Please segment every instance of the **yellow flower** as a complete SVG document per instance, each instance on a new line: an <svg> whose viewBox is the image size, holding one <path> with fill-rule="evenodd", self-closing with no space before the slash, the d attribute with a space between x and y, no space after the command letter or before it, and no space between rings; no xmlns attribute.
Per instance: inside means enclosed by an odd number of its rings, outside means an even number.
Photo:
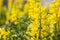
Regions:
<svg viewBox="0 0 60 40"><path fill-rule="evenodd" d="M6 23L9 19L10 21L10 13L8 11L6 14Z"/></svg>
<svg viewBox="0 0 60 40"><path fill-rule="evenodd" d="M0 8L3 4L3 0L0 0Z"/></svg>
<svg viewBox="0 0 60 40"><path fill-rule="evenodd" d="M3 4L3 0L0 0L0 12L1 14Z"/></svg>
<svg viewBox="0 0 60 40"><path fill-rule="evenodd" d="M50 13L55 13L57 11L54 9L55 8L49 10Z"/></svg>
<svg viewBox="0 0 60 40"><path fill-rule="evenodd" d="M36 0L37 2L41 2L43 0Z"/></svg>
<svg viewBox="0 0 60 40"><path fill-rule="evenodd" d="M14 2L16 3L18 8L21 8L24 2L24 0L15 0Z"/></svg>
<svg viewBox="0 0 60 40"><path fill-rule="evenodd" d="M59 15L56 16L60 17L60 11L59 10L57 14Z"/></svg>
<svg viewBox="0 0 60 40"><path fill-rule="evenodd" d="M25 4L24 9L24 13L27 13L29 9L29 4L27 4L29 3Z"/></svg>
<svg viewBox="0 0 60 40"><path fill-rule="evenodd" d="M49 16L49 20L47 20L51 23L49 24L54 24L56 21L56 14L55 13Z"/></svg>
<svg viewBox="0 0 60 40"><path fill-rule="evenodd" d="M35 21L28 26L28 30L31 30L31 32L26 32L29 33L30 36L34 36L36 34L40 24L39 22L40 21L36 19ZM32 29L29 29L30 28Z"/></svg>
<svg viewBox="0 0 60 40"><path fill-rule="evenodd" d="M50 27L50 33L53 33L54 29L54 27L52 23L49 27Z"/></svg>
<svg viewBox="0 0 60 40"><path fill-rule="evenodd" d="M13 0L8 0L8 8L12 8L13 4Z"/></svg>
<svg viewBox="0 0 60 40"><path fill-rule="evenodd" d="M57 1L55 4L58 8L60 6L60 2Z"/></svg>
<svg viewBox="0 0 60 40"><path fill-rule="evenodd" d="M47 15L47 13L46 12L42 12L41 17L41 18L45 19Z"/></svg>
<svg viewBox="0 0 60 40"><path fill-rule="evenodd" d="M17 13L17 17L20 18L22 17L27 13L19 11L19 13Z"/></svg>
<svg viewBox="0 0 60 40"><path fill-rule="evenodd" d="M1 40L1 36L4 40L6 40L7 35L9 35L10 31L9 30L7 31L6 32L5 28L0 28L0 38Z"/></svg>
<svg viewBox="0 0 60 40"><path fill-rule="evenodd" d="M15 17L11 17L10 21L11 20L13 22L17 21L17 18Z"/></svg>
<svg viewBox="0 0 60 40"><path fill-rule="evenodd" d="M27 2L31 2L31 3L35 1L33 0L27 0Z"/></svg>
<svg viewBox="0 0 60 40"><path fill-rule="evenodd" d="M39 17L39 13L29 12L28 14L30 18L34 19L38 19Z"/></svg>
<svg viewBox="0 0 60 40"><path fill-rule="evenodd" d="M50 4L50 8L55 8L56 7L54 2Z"/></svg>

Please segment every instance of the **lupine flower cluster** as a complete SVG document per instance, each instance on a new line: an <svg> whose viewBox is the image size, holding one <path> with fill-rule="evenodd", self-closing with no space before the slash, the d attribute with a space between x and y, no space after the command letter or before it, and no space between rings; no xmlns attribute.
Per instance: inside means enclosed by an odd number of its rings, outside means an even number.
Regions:
<svg viewBox="0 0 60 40"><path fill-rule="evenodd" d="M52 2L51 3L47 3L44 5L42 5L42 1L44 0L6 0L7 4L6 2L6 5L4 4L5 0L0 0L0 40L60 40L60 0L52 0Z"/></svg>

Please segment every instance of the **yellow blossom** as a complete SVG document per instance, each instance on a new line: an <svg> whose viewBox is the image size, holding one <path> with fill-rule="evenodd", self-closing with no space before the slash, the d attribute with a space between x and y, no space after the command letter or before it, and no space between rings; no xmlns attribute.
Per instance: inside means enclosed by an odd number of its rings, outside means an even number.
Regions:
<svg viewBox="0 0 60 40"><path fill-rule="evenodd" d="M9 9L12 8L13 2L13 0L8 0L8 7Z"/></svg>

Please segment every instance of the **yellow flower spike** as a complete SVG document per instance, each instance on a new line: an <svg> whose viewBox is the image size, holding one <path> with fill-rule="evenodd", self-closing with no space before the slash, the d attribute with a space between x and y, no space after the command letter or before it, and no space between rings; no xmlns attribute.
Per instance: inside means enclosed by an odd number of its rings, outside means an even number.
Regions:
<svg viewBox="0 0 60 40"><path fill-rule="evenodd" d="M56 8L55 3L51 3L50 6L50 8L55 8L55 6Z"/></svg>
<svg viewBox="0 0 60 40"><path fill-rule="evenodd" d="M54 9L50 9L49 12L51 13L55 13L57 11Z"/></svg>
<svg viewBox="0 0 60 40"><path fill-rule="evenodd" d="M15 4L16 3L18 8L21 8L24 2L24 0L15 0Z"/></svg>
<svg viewBox="0 0 60 40"><path fill-rule="evenodd" d="M50 29L50 33L53 33L54 29L53 23L52 25L51 23L49 27Z"/></svg>
<svg viewBox="0 0 60 40"><path fill-rule="evenodd" d="M33 0L28 0L26 1L30 3L31 1L31 3L35 1Z"/></svg>
<svg viewBox="0 0 60 40"><path fill-rule="evenodd" d="M31 12L28 13L29 17L32 19L38 19L39 17L39 13L35 13L32 9Z"/></svg>
<svg viewBox="0 0 60 40"><path fill-rule="evenodd" d="M21 2L21 3L25 0L13 0L17 3Z"/></svg>
<svg viewBox="0 0 60 40"><path fill-rule="evenodd" d="M56 19L56 13L55 13L51 15L48 17L51 19Z"/></svg>
<svg viewBox="0 0 60 40"><path fill-rule="evenodd" d="M1 14L3 4L3 0L0 0L0 12Z"/></svg>
<svg viewBox="0 0 60 40"><path fill-rule="evenodd" d="M41 17L41 18L45 19L43 18L46 18L47 14L46 12L42 12Z"/></svg>
<svg viewBox="0 0 60 40"><path fill-rule="evenodd" d="M13 0L8 0L8 7L9 9L12 8L13 4Z"/></svg>
<svg viewBox="0 0 60 40"><path fill-rule="evenodd" d="M30 3L29 8L32 9L35 7L35 3ZM33 6L32 7L32 5L33 5Z"/></svg>
<svg viewBox="0 0 60 40"><path fill-rule="evenodd" d="M16 8L14 6L11 11L11 14L15 14L16 12Z"/></svg>
<svg viewBox="0 0 60 40"><path fill-rule="evenodd" d="M56 2L55 4L58 8L60 6L60 2Z"/></svg>
<svg viewBox="0 0 60 40"><path fill-rule="evenodd" d="M57 9L59 8L55 6L56 7L50 7L49 13L56 13Z"/></svg>
<svg viewBox="0 0 60 40"><path fill-rule="evenodd" d="M24 9L24 13L27 13L29 9L29 4L27 4L29 3L25 4Z"/></svg>
<svg viewBox="0 0 60 40"><path fill-rule="evenodd" d="M19 19L20 18L23 17L26 13L21 11L19 11L17 15Z"/></svg>
<svg viewBox="0 0 60 40"><path fill-rule="evenodd" d="M60 17L60 7L58 12L57 10L57 17Z"/></svg>
<svg viewBox="0 0 60 40"><path fill-rule="evenodd" d="M60 17L60 12L58 12L58 17Z"/></svg>
<svg viewBox="0 0 60 40"><path fill-rule="evenodd" d="M13 22L17 21L17 18L15 17L11 17L10 21L11 20Z"/></svg>
<svg viewBox="0 0 60 40"><path fill-rule="evenodd" d="M36 0L36 2L41 2L43 0Z"/></svg>
<svg viewBox="0 0 60 40"><path fill-rule="evenodd" d="M49 29L49 27L44 25L42 29L46 31L50 30Z"/></svg>
<svg viewBox="0 0 60 40"><path fill-rule="evenodd" d="M41 23L44 25L45 25L47 20L43 19L41 19Z"/></svg>
<svg viewBox="0 0 60 40"><path fill-rule="evenodd" d="M56 21L56 14L53 14L49 16L49 20L50 24L54 24Z"/></svg>
<svg viewBox="0 0 60 40"><path fill-rule="evenodd" d="M0 28L0 38L1 40L1 36L4 40L6 40L7 36L8 34L9 36L10 31L9 30L7 31L6 32L5 28ZM3 31L3 32L2 33L2 31Z"/></svg>
<svg viewBox="0 0 60 40"><path fill-rule="evenodd" d="M34 22L29 25L28 30L31 30L31 32L26 32L29 33L30 36L35 36L33 35L37 34L37 29L38 31L39 25L40 25L39 20L36 19ZM32 29L29 29L30 28Z"/></svg>
<svg viewBox="0 0 60 40"><path fill-rule="evenodd" d="M6 14L6 21L7 23L10 19L10 13L8 11Z"/></svg>
<svg viewBox="0 0 60 40"><path fill-rule="evenodd" d="M39 8L34 8L34 13L38 13L37 14L39 13Z"/></svg>
<svg viewBox="0 0 60 40"><path fill-rule="evenodd" d="M36 20L31 24L34 26L38 28L40 24L39 21L40 20Z"/></svg>
<svg viewBox="0 0 60 40"><path fill-rule="evenodd" d="M50 40L52 40L52 35L56 36L54 34L54 28L55 28L55 25L53 24L58 23L57 25L58 25L58 27L60 26L58 24L59 24L59 21L58 20L59 20L60 17L60 7L59 6L60 6L60 0L55 0L55 2L53 2L49 5L42 6L41 3L42 0L26 0L27 2L24 4L24 2L25 0L8 0L8 9L7 8L6 19L8 22L9 20L12 21L13 24L17 25L17 24L19 24L18 20L20 20L21 17L23 17L24 15L27 14L29 18L34 19L34 21L32 21L33 22L29 24L26 33L27 34L27 38L28 40L41 40L41 39L39 39L39 36L41 36L42 37L42 40L48 40L47 38L44 37L50 36L48 38L50 37ZM7 36L9 36L10 32L16 32L14 30L10 30L10 31L9 30L5 30L5 28L2 28L0 29L0 40L2 36L4 38L4 40L6 40ZM6 10L5 8L5 6L3 8L2 5L3 5L3 2L2 2L3 0L0 0L0 8L1 10L0 11L3 9ZM22 12L20 8L22 8L23 5L23 11ZM0 20L3 24L4 20ZM39 29L39 27L43 27ZM41 22L41 25L40 25L40 22ZM11 9L10 11L9 9ZM40 18L40 21L39 18ZM58 14L56 15L56 14ZM2 31L4 31L2 32ZM42 32L40 33L40 32ZM48 3L49 4L49 3ZM57 20L58 19L58 20ZM57 20L57 21L56 20ZM58 22L57 22L58 21ZM58 28L59 29L59 28ZM25 35L25 34L24 34ZM50 35L51 34L51 35Z"/></svg>
<svg viewBox="0 0 60 40"><path fill-rule="evenodd" d="M0 6L1 8L3 4L3 0L0 0Z"/></svg>
<svg viewBox="0 0 60 40"><path fill-rule="evenodd" d="M35 36L33 35L37 34L37 30L39 29L32 29L31 32L31 36Z"/></svg>

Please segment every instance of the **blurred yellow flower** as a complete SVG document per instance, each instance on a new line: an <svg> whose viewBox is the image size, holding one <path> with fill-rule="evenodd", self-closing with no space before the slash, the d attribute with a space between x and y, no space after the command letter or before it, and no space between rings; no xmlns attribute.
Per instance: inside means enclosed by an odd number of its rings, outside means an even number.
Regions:
<svg viewBox="0 0 60 40"><path fill-rule="evenodd" d="M3 4L3 0L0 0L0 8Z"/></svg>
<svg viewBox="0 0 60 40"><path fill-rule="evenodd" d="M8 0L8 7L9 9L12 8L13 4L13 0Z"/></svg>

